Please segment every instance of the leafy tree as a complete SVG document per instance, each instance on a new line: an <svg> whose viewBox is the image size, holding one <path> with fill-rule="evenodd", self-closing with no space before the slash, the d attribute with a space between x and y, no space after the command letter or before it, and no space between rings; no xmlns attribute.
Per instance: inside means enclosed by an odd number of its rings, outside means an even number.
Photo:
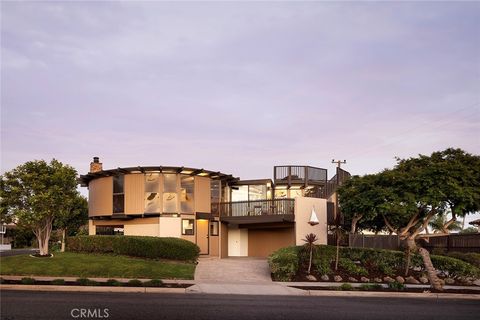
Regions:
<svg viewBox="0 0 480 320"><path fill-rule="evenodd" d="M77 173L75 169L54 159L49 164L43 160L29 161L8 172L4 173L1 177L0 195L3 219L12 219L20 226L31 229L35 235L37 239L41 255L48 255L48 243L51 233L54 221L58 217L64 212L69 212L72 201L77 195L76 187L77 183L76 179Z"/></svg>
<svg viewBox="0 0 480 320"><path fill-rule="evenodd" d="M339 207L347 225L351 225L350 233L355 233L359 230L366 229L376 232L382 230L384 226L383 220L378 223L372 223L377 217L377 207L383 200L381 196L382 193L377 183L378 176L371 174L372 175L358 176L354 176L345 182L338 190L339 200Z"/></svg>
<svg viewBox="0 0 480 320"><path fill-rule="evenodd" d="M480 157L469 154L459 149L447 149L440 152L436 152L429 156L420 155L416 158L402 159L397 159L397 165L392 169L387 169L370 177L366 175L364 181L347 182L341 189L340 195L344 194L340 199L342 211L351 217L368 215L364 222L363 228L377 229L381 227L379 217L383 218L383 224L390 232L395 233L406 243L406 258L405 273L408 274L412 252L418 250L424 261L430 281L435 289L441 291L442 287L433 267L427 250L417 246L416 241L421 233L425 231L429 223L434 219L445 214L449 210L452 214L452 219L443 223L443 228L447 228L455 222L457 216L463 216L480 210ZM360 185L366 186L361 190Z"/></svg>
<svg viewBox="0 0 480 320"><path fill-rule="evenodd" d="M54 226L61 231L62 236L61 245L61 252L65 252L65 242L67 231L75 232L82 226L88 222L88 203L85 197L84 197L77 192L75 196L70 199L65 200L69 202L63 208L63 210L58 212L58 216L56 217L54 222Z"/></svg>
<svg viewBox="0 0 480 320"><path fill-rule="evenodd" d="M312 233L309 234L307 234L303 240L305 243L306 241L305 246L309 253L309 257L308 274L310 274L312 262L313 255L313 251L315 244L314 244L318 239L316 235Z"/></svg>

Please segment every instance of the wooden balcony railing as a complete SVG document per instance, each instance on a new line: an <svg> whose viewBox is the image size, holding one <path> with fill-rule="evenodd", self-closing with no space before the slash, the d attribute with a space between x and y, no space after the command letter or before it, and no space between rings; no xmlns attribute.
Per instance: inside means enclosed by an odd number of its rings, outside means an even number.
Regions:
<svg viewBox="0 0 480 320"><path fill-rule="evenodd" d="M306 186L311 185L324 185L327 180L327 170L322 168L313 167L307 166L274 166L274 183L279 185L284 184L284 185L301 184Z"/></svg>
<svg viewBox="0 0 480 320"><path fill-rule="evenodd" d="M212 214L222 217L240 217L257 216L280 215L294 215L294 199L276 199L274 200L265 200L243 201L216 203L212 203Z"/></svg>

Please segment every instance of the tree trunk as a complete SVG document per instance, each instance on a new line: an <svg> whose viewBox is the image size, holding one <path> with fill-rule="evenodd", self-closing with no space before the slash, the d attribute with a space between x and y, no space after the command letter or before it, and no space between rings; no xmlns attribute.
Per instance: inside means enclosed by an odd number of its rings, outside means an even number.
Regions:
<svg viewBox="0 0 480 320"><path fill-rule="evenodd" d="M336 244L337 244L336 248L336 252L335 267L335 272L338 269L339 255L340 240L340 236L337 234Z"/></svg>
<svg viewBox="0 0 480 320"><path fill-rule="evenodd" d="M430 258L429 252L425 249L420 247L418 251L422 258L432 289L436 291L443 291L443 287L441 282L439 278L437 277L435 268L434 268Z"/></svg>
<svg viewBox="0 0 480 320"><path fill-rule="evenodd" d="M48 255L49 253L49 241L51 233L52 227L53 218L48 217L50 218L46 218L42 225L38 227L38 228L34 230L34 233L37 238L37 239L39 246L39 251L40 255Z"/></svg>
<svg viewBox="0 0 480 320"><path fill-rule="evenodd" d="M62 237L61 248L61 252L65 252L65 248L66 232L66 228L64 229L62 229Z"/></svg>
<svg viewBox="0 0 480 320"><path fill-rule="evenodd" d="M310 250L309 263L308 269L308 273L309 275L311 271L312 259L312 254L313 248L314 247L310 246Z"/></svg>
<svg viewBox="0 0 480 320"><path fill-rule="evenodd" d="M408 276L411 260L411 255L414 250L415 252L416 247L415 240L408 237L406 240L406 255L405 272L405 276Z"/></svg>

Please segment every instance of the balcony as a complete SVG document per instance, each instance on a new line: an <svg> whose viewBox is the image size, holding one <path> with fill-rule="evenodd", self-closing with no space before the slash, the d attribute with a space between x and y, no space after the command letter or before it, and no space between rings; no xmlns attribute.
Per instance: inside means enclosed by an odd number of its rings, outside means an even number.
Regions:
<svg viewBox="0 0 480 320"><path fill-rule="evenodd" d="M277 199L273 200L263 200L247 201L227 202L212 204L212 215L219 215L221 220L229 223L240 224L263 223L286 222L294 222L294 199Z"/></svg>
<svg viewBox="0 0 480 320"><path fill-rule="evenodd" d="M285 185L289 186L294 185L301 185L305 186L314 185L325 185L327 181L327 171L326 169L308 166L274 166L274 181L275 185Z"/></svg>

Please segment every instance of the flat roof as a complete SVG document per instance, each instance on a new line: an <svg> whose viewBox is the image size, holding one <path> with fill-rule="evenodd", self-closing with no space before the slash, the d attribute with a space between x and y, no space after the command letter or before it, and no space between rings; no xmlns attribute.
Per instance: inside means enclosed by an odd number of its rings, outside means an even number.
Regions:
<svg viewBox="0 0 480 320"><path fill-rule="evenodd" d="M239 180L239 178L228 174L203 169L185 167L167 166L139 166L135 167L128 167L104 170L93 173L89 173L84 175L80 175L79 182L82 186L88 186L89 182L95 179L103 177L113 176L121 174L147 173L168 173L183 174L193 176L197 176L208 177L215 180L220 180L230 184Z"/></svg>

